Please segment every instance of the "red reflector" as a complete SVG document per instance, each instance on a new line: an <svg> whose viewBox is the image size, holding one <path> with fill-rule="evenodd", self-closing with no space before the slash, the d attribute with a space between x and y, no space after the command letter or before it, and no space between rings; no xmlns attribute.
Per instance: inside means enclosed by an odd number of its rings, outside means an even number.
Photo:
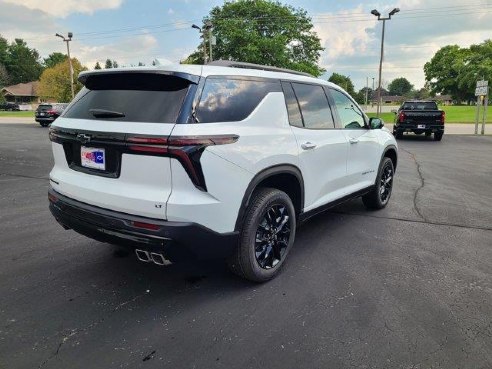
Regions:
<svg viewBox="0 0 492 369"><path fill-rule="evenodd" d="M162 145L167 144L167 138L157 137L131 137L127 138L127 141L131 143L149 144L158 145Z"/></svg>
<svg viewBox="0 0 492 369"><path fill-rule="evenodd" d="M167 147L153 146L134 145L130 145L129 148L130 150L135 151L141 152L156 153L166 153L168 152Z"/></svg>
<svg viewBox="0 0 492 369"><path fill-rule="evenodd" d="M52 194L50 193L48 193L48 198L50 202L55 203L58 201L58 198Z"/></svg>
<svg viewBox="0 0 492 369"><path fill-rule="evenodd" d="M136 221L132 221L131 224L135 227L150 230L158 230L162 227L158 226L160 225L148 223Z"/></svg>
<svg viewBox="0 0 492 369"><path fill-rule="evenodd" d="M441 123L443 123L444 125L445 121L445 115L446 115L445 111L442 111L441 114Z"/></svg>

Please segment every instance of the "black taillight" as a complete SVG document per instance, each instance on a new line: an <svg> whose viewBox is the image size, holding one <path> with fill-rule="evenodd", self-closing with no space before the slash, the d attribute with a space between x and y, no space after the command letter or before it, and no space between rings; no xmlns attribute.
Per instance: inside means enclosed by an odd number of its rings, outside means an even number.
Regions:
<svg viewBox="0 0 492 369"><path fill-rule="evenodd" d="M445 111L441 111L441 117L440 121L443 125L445 122Z"/></svg>

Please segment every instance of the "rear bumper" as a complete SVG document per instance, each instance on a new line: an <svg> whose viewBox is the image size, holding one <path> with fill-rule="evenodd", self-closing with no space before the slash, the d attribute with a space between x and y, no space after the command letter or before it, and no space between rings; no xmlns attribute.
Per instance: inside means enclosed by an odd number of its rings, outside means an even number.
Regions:
<svg viewBox="0 0 492 369"><path fill-rule="evenodd" d="M35 121L38 122L52 122L57 118L53 117L35 117Z"/></svg>
<svg viewBox="0 0 492 369"><path fill-rule="evenodd" d="M201 259L224 258L231 255L238 242L238 232L234 232L221 234L195 223L179 222L173 222L131 215L97 207L77 201L62 195L50 188L48 192L50 211L58 222L66 229L72 229L81 234L99 241L162 253L169 261L177 261L191 259ZM146 225L152 225L155 229L141 228Z"/></svg>
<svg viewBox="0 0 492 369"><path fill-rule="evenodd" d="M394 131L404 132L409 131L419 131L440 132L444 132L444 124L433 124L435 123L429 124L423 123L421 124L425 124L425 128L418 128L417 124L411 124L399 123L394 125Z"/></svg>

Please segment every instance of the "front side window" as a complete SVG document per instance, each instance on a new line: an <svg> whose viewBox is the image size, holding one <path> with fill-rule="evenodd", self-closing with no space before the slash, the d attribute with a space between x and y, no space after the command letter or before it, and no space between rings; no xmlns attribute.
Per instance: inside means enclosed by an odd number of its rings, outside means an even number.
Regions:
<svg viewBox="0 0 492 369"><path fill-rule="evenodd" d="M314 129L327 129L335 127L330 107L322 86L297 83L291 83L299 104L305 128Z"/></svg>
<svg viewBox="0 0 492 369"><path fill-rule="evenodd" d="M229 77L208 77L204 85L199 102L195 110L195 114L198 122L203 123L240 121L248 117L269 92L281 92L280 82L274 80L270 81L266 80L245 79Z"/></svg>
<svg viewBox="0 0 492 369"><path fill-rule="evenodd" d="M356 104L347 96L341 92L334 89L330 89L330 92L333 98L339 117L342 128L349 129L359 129L365 127L365 122L362 111L358 108Z"/></svg>

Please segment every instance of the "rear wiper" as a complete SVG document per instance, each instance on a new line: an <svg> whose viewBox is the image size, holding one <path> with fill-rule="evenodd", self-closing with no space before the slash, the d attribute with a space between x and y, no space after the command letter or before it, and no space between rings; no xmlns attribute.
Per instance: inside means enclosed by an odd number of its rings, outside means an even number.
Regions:
<svg viewBox="0 0 492 369"><path fill-rule="evenodd" d="M109 110L101 109L91 109L88 111L92 113L94 117L99 118L116 118L125 117L124 113Z"/></svg>

